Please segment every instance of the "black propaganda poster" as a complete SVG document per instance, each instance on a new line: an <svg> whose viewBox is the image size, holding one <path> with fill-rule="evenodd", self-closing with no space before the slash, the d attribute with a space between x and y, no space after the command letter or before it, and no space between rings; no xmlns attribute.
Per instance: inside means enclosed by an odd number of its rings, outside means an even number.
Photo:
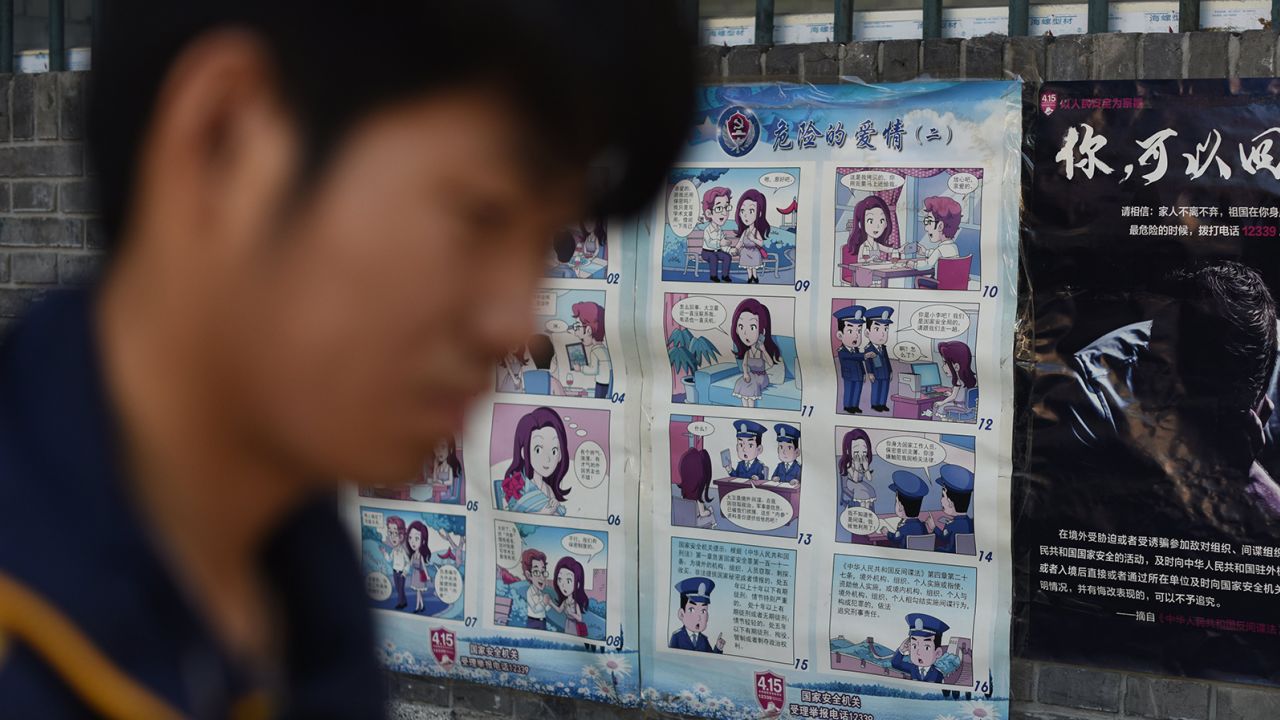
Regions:
<svg viewBox="0 0 1280 720"><path fill-rule="evenodd" d="M1029 657L1225 680L1280 684L1280 485L1280 429L1276 415L1277 299L1280 287L1280 80L1208 80L1050 83L1041 87L1029 133L1032 170L1025 212L1021 396L1026 442L1019 456L1014 510L1017 553L1015 651Z"/></svg>

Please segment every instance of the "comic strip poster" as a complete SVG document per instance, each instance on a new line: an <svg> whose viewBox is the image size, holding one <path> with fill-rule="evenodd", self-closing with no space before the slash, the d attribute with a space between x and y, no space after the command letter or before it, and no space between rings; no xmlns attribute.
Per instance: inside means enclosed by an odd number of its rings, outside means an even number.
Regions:
<svg viewBox="0 0 1280 720"><path fill-rule="evenodd" d="M1017 513L1016 640L1030 657L1235 682L1280 684L1280 671L1272 660L1280 630L1273 601L1280 588L1280 450L1277 446L1277 295L1280 291L1280 90L1273 79L1046 83L1035 106L1033 186L1028 201L1025 263L1030 291L1023 323L1027 331L1019 405L1030 437L1016 476L1015 509Z"/></svg>
<svg viewBox="0 0 1280 720"><path fill-rule="evenodd" d="M648 242L636 251L636 321L644 394L640 632L642 700L663 713L721 718L803 717L869 720L950 720L1009 716L1010 491L1013 395L1011 366L1017 253L1021 87L1014 82L924 83L895 86L741 86L704 88L692 137L649 216L637 222Z"/></svg>
<svg viewBox="0 0 1280 720"><path fill-rule="evenodd" d="M569 225L548 241L543 280L531 310L535 323L527 336L512 337L509 351L493 364L493 395L478 406L454 438L439 444L408 484L362 489L351 514L359 528L367 594L380 632L378 651L385 666L397 672L463 679L540 693L634 706L640 705L636 580L639 402L627 404L626 339L632 335L631 299L622 278L621 224L596 217Z"/></svg>

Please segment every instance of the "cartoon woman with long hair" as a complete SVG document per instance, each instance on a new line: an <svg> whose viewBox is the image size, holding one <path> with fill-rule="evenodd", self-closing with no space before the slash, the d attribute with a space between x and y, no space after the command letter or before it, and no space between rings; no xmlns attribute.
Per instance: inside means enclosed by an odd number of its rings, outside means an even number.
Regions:
<svg viewBox="0 0 1280 720"><path fill-rule="evenodd" d="M557 562L554 575L555 580L554 585L558 603L558 609L566 616L564 632L581 637L587 637L587 626L583 619L583 614L587 611L589 604L584 588L585 582L584 568L578 561L566 555Z"/></svg>
<svg viewBox="0 0 1280 720"><path fill-rule="evenodd" d="M891 260L899 245L899 241L893 239L893 215L886 201L877 195L870 195L857 203L854 210L854 223L847 240L842 249L842 278L845 283L854 285L854 265Z"/></svg>
<svg viewBox="0 0 1280 720"><path fill-rule="evenodd" d="M845 433L841 442L841 456L838 464L839 486L839 512L851 507L861 507L873 510L876 493L871 481L873 472L871 468L872 455L870 438L864 429L854 428Z"/></svg>
<svg viewBox="0 0 1280 720"><path fill-rule="evenodd" d="M977 379L972 366L973 361L972 352L968 345L962 341L940 342L937 348L942 361L942 368L944 379L950 386L950 392L946 397L934 403L932 416L936 419L945 419L951 409L961 413L972 409L968 403L968 390L977 387Z"/></svg>
<svg viewBox="0 0 1280 720"><path fill-rule="evenodd" d="M771 228L765 216L766 202L764 195L757 189L752 188L745 191L741 196L738 203L735 217L738 228L737 248L739 259L739 264L747 273L747 283L759 283L757 272L768 255L764 244L770 232Z"/></svg>
<svg viewBox="0 0 1280 720"><path fill-rule="evenodd" d="M424 466L420 483L413 484L409 489L410 499L422 502L436 501L436 488L441 488L441 497L450 498L457 484L463 481L463 472L456 441L453 437L436 445L431 459Z"/></svg>
<svg viewBox="0 0 1280 720"><path fill-rule="evenodd" d="M407 583L408 589L415 592L416 598L414 613L421 613L425 607L423 593L431 587L432 581L427 570L431 555L428 541L429 531L428 527L421 520L415 520L409 526L407 534L407 543L410 555Z"/></svg>
<svg viewBox="0 0 1280 720"><path fill-rule="evenodd" d="M752 297L740 302L734 313L732 321L732 336L735 356L741 363L742 377L734 386L733 394L741 400L743 407L755 407L770 382L767 371L781 360L781 353L772 335L770 311L760 302Z"/></svg>
<svg viewBox="0 0 1280 720"><path fill-rule="evenodd" d="M592 377L595 382L594 397L598 399L608 398L612 380L612 367L609 353L605 343L605 319L604 308L596 302L580 302L572 305L572 315L575 321L570 330L583 344L588 356L588 363L577 370L583 374Z"/></svg>
<svg viewBox="0 0 1280 720"><path fill-rule="evenodd" d="M569 466L566 430L557 412L547 407L539 407L522 417L515 430L511 463L505 472L502 487L506 509L515 512L564 515L565 509L562 504L570 490L560 488Z"/></svg>

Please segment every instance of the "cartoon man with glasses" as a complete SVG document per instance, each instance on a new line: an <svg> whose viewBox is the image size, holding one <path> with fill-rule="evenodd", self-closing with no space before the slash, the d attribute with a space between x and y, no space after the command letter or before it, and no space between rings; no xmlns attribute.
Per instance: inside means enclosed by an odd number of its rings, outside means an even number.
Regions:
<svg viewBox="0 0 1280 720"><path fill-rule="evenodd" d="M526 593L527 607L526 627L546 630L546 611L552 604L544 591L546 586L548 576L546 566L547 558L543 552L531 548L524 551L521 557L521 563L525 578L530 583Z"/></svg>

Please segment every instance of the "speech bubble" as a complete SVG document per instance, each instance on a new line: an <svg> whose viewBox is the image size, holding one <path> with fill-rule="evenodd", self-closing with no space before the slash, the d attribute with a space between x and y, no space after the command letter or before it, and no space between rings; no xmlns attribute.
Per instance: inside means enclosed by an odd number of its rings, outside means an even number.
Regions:
<svg viewBox="0 0 1280 720"><path fill-rule="evenodd" d="M787 525L794 517L794 511L790 503L778 493L762 488L745 488L732 491L722 497L720 503L720 509L725 518L749 531L771 531Z"/></svg>
<svg viewBox="0 0 1280 720"><path fill-rule="evenodd" d="M584 437L588 435L588 432L584 429L579 429L575 431L576 436L580 437Z"/></svg>
<svg viewBox="0 0 1280 720"><path fill-rule="evenodd" d="M966 195L976 190L979 185L979 180L974 174L962 172L952 175L948 181L948 187L951 192L961 195Z"/></svg>
<svg viewBox="0 0 1280 720"><path fill-rule="evenodd" d="M607 473L607 463L604 451L598 443L588 440L579 445L575 453L574 464L576 477L579 484L588 488L598 487L603 481ZM585 430L578 430L578 435L583 436L587 434Z"/></svg>
<svg viewBox="0 0 1280 720"><path fill-rule="evenodd" d="M678 324L692 331L704 331L719 327L726 321L727 311L723 304L713 298L702 296L690 296L679 301L672 307L672 319Z"/></svg>
<svg viewBox="0 0 1280 720"><path fill-rule="evenodd" d="M882 525L881 519L869 508L858 506L852 506L845 509L840 515L839 521L841 526L852 534L857 535L869 535L877 531Z"/></svg>
<svg viewBox="0 0 1280 720"><path fill-rule="evenodd" d="M579 426L575 423L569 423L568 426L571 429L578 429Z"/></svg>
<svg viewBox="0 0 1280 720"><path fill-rule="evenodd" d="M929 339L942 340L962 335L969 329L971 322L969 315L959 308L951 305L936 304L921 307L913 313L909 325L898 331L912 330Z"/></svg>
<svg viewBox="0 0 1280 720"><path fill-rule="evenodd" d="M550 333L560 333L568 331L568 325L564 320L558 319L551 319L545 325L546 331Z"/></svg>
<svg viewBox="0 0 1280 720"><path fill-rule="evenodd" d="M463 579L461 574L455 566L449 565L443 565L438 567L434 581L436 594L444 602L451 605L461 597L463 589Z"/></svg>
<svg viewBox="0 0 1280 720"><path fill-rule="evenodd" d="M509 570L516 568L520 565L520 558L522 547L522 542L518 528L513 523L500 520L495 520L497 564Z"/></svg>
<svg viewBox="0 0 1280 720"><path fill-rule="evenodd" d="M709 436L714 433L714 427L711 423L704 421L695 421L690 423L687 427L688 432L696 436L704 437Z"/></svg>
<svg viewBox="0 0 1280 720"><path fill-rule="evenodd" d="M895 465L903 467L925 469L945 461L947 455L946 450L941 444L927 438L907 435L899 435L886 438L877 443L875 452L881 458Z"/></svg>
<svg viewBox="0 0 1280 720"><path fill-rule="evenodd" d="M682 238L686 237L693 231L701 217L701 207L698 196L697 188L691 180L686 179L678 182L673 186L667 201L667 222L673 233Z"/></svg>
<svg viewBox="0 0 1280 720"><path fill-rule="evenodd" d="M840 182L851 191L859 191L872 192L902 187L905 183L905 178L891 172L866 170L846 174L840 178Z"/></svg>
<svg viewBox="0 0 1280 720"><path fill-rule="evenodd" d="M920 347L915 343L907 341L899 342L892 346L891 353L895 359L905 362L913 362L923 357L923 353Z"/></svg>
<svg viewBox="0 0 1280 720"><path fill-rule="evenodd" d="M790 185L796 182L795 176L788 172L777 171L764 174L759 179L760 185L777 190Z"/></svg>
<svg viewBox="0 0 1280 720"><path fill-rule="evenodd" d="M585 532L576 532L565 536L562 540L562 547L567 551L573 554L589 557L588 562L605 549L605 544L599 537Z"/></svg>
<svg viewBox="0 0 1280 720"><path fill-rule="evenodd" d="M361 510L362 525L372 527L379 530L383 528L385 524L384 514L380 512L368 510Z"/></svg>
<svg viewBox="0 0 1280 720"><path fill-rule="evenodd" d="M392 584L390 579L384 574L377 572L371 572L366 575L365 582L365 591L368 596L375 601L385 601L390 597L392 590Z"/></svg>
<svg viewBox="0 0 1280 720"><path fill-rule="evenodd" d="M557 295L555 291L551 290L540 290L535 293L534 303L533 306L534 314L540 316L555 315L557 306Z"/></svg>

